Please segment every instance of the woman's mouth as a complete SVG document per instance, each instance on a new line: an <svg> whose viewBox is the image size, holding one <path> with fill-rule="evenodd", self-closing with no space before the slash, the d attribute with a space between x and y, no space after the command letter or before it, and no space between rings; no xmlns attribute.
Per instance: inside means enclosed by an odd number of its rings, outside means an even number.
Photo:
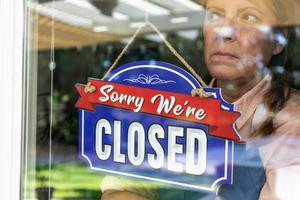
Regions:
<svg viewBox="0 0 300 200"><path fill-rule="evenodd" d="M235 54L229 52L223 51L217 51L213 53L211 57L212 60L215 61L221 62L224 61L232 61L240 58Z"/></svg>

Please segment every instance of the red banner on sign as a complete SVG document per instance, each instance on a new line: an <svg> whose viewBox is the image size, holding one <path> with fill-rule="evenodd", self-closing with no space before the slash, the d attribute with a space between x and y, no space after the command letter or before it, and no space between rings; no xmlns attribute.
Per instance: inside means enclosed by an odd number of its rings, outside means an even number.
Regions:
<svg viewBox="0 0 300 200"><path fill-rule="evenodd" d="M239 141L240 139L234 127L234 123L241 113L237 112L229 111L221 109L221 102L219 99L211 98L205 98L193 97L190 95L151 89L102 81L94 79L90 79L88 89L85 85L77 84L76 88L81 97L77 102L76 107L81 109L93 111L95 110L97 104L128 110L135 112L140 112L155 115L202 124L209 126L209 135L235 141Z"/></svg>

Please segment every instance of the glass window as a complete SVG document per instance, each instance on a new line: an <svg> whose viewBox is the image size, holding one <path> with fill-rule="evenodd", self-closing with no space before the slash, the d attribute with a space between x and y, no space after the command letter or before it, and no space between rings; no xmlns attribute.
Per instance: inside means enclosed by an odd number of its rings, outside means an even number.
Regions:
<svg viewBox="0 0 300 200"><path fill-rule="evenodd" d="M27 46L25 50L28 59L26 81L28 86L26 90L27 104L26 128L23 165L24 175L22 182L22 198L27 199L75 199L187 199L239 199L247 197L251 199L299 199L300 195L297 189L300 178L300 117L299 113L300 103L300 57L300 38L299 15L300 3L296 0L267 0L263 1L241 0L232 1L228 0L166 0L56 0L26 0L27 16ZM211 83L209 87L221 88L223 98L227 102L234 104L235 110L241 113L235 124L236 129L241 137L241 141L234 143L232 173L234 183L203 190L185 186L165 183L92 170L87 161L80 153L81 141L79 132L80 120L76 103L80 97L75 88L76 83L87 83L88 77L101 79L130 41L131 36L148 20L156 26L165 38L207 84ZM178 66L188 72L192 73L168 47L154 29L149 26L144 27L119 61L116 68L135 61L161 61ZM49 64L52 59L56 65L52 78ZM206 171L214 173L220 169L207 167ZM204 185L210 181L201 177ZM53 77L53 90L51 90L51 81ZM176 175L184 177L184 172ZM211 154L217 157L218 151Z"/></svg>

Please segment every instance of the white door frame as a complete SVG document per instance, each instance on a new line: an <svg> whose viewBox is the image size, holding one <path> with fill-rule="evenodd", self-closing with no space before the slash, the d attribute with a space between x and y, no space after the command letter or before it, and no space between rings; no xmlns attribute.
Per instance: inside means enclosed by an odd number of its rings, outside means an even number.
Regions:
<svg viewBox="0 0 300 200"><path fill-rule="evenodd" d="M0 90L1 93L0 98L0 178L0 199L16 200L21 198L20 194L21 182L21 165L22 125L23 93L23 55L24 27L24 0L0 0L0 24L1 28L0 35Z"/></svg>

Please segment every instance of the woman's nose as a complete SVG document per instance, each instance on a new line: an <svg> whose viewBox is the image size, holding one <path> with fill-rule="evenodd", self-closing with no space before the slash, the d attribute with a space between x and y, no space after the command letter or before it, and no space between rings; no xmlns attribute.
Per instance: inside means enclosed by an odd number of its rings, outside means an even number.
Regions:
<svg viewBox="0 0 300 200"><path fill-rule="evenodd" d="M227 24L223 24L225 25L221 25L214 28L216 29L214 30L216 34L217 39L220 40L224 41L225 42L231 42L236 40L236 28L234 26Z"/></svg>
<svg viewBox="0 0 300 200"><path fill-rule="evenodd" d="M215 28L215 32L217 36L217 39L221 40L225 42L230 42L235 41L236 37L236 34L237 26L236 26L234 17L226 16L217 24L216 24Z"/></svg>

